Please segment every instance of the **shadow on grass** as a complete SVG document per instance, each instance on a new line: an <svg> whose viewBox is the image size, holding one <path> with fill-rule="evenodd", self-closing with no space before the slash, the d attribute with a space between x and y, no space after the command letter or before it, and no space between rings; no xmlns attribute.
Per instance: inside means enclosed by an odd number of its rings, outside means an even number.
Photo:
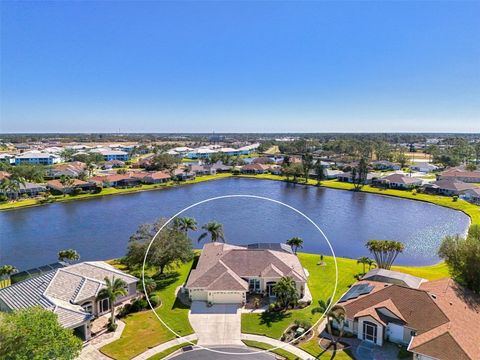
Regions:
<svg viewBox="0 0 480 360"><path fill-rule="evenodd" d="M175 309L189 309L190 307L190 306L185 304L180 301L178 297L177 297L174 302L172 306L172 310Z"/></svg>
<svg viewBox="0 0 480 360"><path fill-rule="evenodd" d="M171 272L167 273L154 275L153 279L156 281L157 285L157 290L162 290L176 282L180 276L180 273L175 271L176 272Z"/></svg>
<svg viewBox="0 0 480 360"><path fill-rule="evenodd" d="M291 312L286 313L288 312L264 311L266 312L261 313L260 318L261 318L260 323L260 325L266 325L271 328L272 324L273 323L278 322L291 317Z"/></svg>

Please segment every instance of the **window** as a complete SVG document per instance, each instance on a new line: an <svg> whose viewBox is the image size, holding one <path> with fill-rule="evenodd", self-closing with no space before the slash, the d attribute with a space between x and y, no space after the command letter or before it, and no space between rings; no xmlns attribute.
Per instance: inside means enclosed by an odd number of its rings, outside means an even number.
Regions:
<svg viewBox="0 0 480 360"><path fill-rule="evenodd" d="M91 314L93 314L93 306L92 302L88 302L84 304L83 303L82 308L83 308L85 312L87 312Z"/></svg>
<svg viewBox="0 0 480 360"><path fill-rule="evenodd" d="M110 305L109 300L108 298L104 298L98 302L99 309L99 313L102 313L108 311L110 309Z"/></svg>
<svg viewBox="0 0 480 360"><path fill-rule="evenodd" d="M260 291L260 280L258 279L249 279L249 291L252 292L256 292Z"/></svg>

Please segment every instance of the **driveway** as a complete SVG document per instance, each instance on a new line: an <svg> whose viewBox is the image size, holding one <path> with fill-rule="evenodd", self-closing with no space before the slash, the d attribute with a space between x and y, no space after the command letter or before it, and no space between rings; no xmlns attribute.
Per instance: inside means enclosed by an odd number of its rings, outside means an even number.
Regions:
<svg viewBox="0 0 480 360"><path fill-rule="evenodd" d="M239 305L231 304L218 304L208 307L206 302L198 301L193 301L191 305L191 309L189 313L189 320L191 325L198 337L198 344L202 346L217 345L243 345L240 339L241 329L241 314Z"/></svg>

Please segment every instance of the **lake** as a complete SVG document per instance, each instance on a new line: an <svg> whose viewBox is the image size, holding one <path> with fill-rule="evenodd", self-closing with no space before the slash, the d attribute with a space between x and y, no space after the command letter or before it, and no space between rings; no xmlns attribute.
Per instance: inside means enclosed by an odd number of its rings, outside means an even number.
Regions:
<svg viewBox="0 0 480 360"><path fill-rule="evenodd" d="M247 194L267 197L284 202L302 211L320 226L330 241L337 256L356 258L369 255L364 244L371 239L386 239L403 241L406 246L405 252L398 257L396 264L409 265L429 265L439 261L436 252L442 238L447 235L464 234L469 226L469 218L463 213L427 203L371 194L321 188L263 180L230 178L167 189L61 203L55 203L43 206L0 212L0 264L11 264L22 270L56 261L57 253L60 249L73 248L80 253L82 260L98 260L116 258L125 254L129 237L141 223L150 222L161 217L169 217L193 203L212 197L231 194ZM206 203L192 209L181 216L194 216L201 225L211 220L223 223L227 242L237 244L245 244L257 242L283 242L294 236L302 237L305 243L302 251L331 255L327 244L316 228L300 215L283 206L260 199L230 198ZM200 247L196 239L201 232L191 233L195 247Z"/></svg>

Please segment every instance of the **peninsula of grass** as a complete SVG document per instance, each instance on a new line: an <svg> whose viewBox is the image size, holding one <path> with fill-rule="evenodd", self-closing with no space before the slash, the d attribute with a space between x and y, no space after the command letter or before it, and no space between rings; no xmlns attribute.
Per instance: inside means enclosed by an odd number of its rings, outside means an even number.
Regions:
<svg viewBox="0 0 480 360"><path fill-rule="evenodd" d="M180 186L221 179L233 176L231 173L218 173L220 174L199 176L191 180L177 182L171 181L158 184L144 184L139 186L128 188L117 188L111 187L102 189L102 191L98 193L91 193L75 195L58 195L50 196L48 201L44 201L37 199L30 199L20 200L13 202L7 202L0 204L0 210L9 210L27 207L38 206L44 205L57 202L62 202L80 200L92 199L104 196L128 194L145 191L149 191L158 190Z"/></svg>
<svg viewBox="0 0 480 360"><path fill-rule="evenodd" d="M157 318L150 309L145 311L128 315L123 320L126 325L121 337L117 340L101 348L100 351L111 358L119 360L125 360L130 359L142 353L151 348L176 338L176 336L165 327ZM175 289L185 282L194 261L190 261L174 271L167 273L162 277L157 279L157 291L151 295L158 295L163 304L156 311L160 318L172 328L175 332L181 336L192 334L193 331L188 320L188 312L189 308L176 299ZM114 263L114 265L128 272L128 269L122 267ZM154 275L152 270L148 275Z"/></svg>

